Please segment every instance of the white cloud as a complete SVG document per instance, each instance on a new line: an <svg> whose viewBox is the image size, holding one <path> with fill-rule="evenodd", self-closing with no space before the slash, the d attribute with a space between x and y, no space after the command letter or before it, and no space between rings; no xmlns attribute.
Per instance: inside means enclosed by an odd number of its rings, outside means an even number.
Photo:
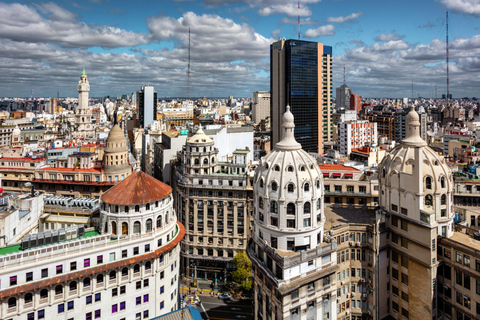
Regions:
<svg viewBox="0 0 480 320"><path fill-rule="evenodd" d="M403 39L406 36L396 34L393 30L392 33L387 34L383 33L376 37L375 40L376 41L385 42L390 41L394 41Z"/></svg>
<svg viewBox="0 0 480 320"><path fill-rule="evenodd" d="M345 16L334 17L330 17L327 19L327 23L343 23L351 21L356 19L360 16L363 15L363 12L359 11L360 12L350 14L350 15L343 17Z"/></svg>
<svg viewBox="0 0 480 320"><path fill-rule="evenodd" d="M467 15L473 15L479 17L480 15L480 0L440 0L441 3L446 6L446 8L455 12Z"/></svg>
<svg viewBox="0 0 480 320"><path fill-rule="evenodd" d="M315 29L309 29L305 32L304 37L309 38L316 38L320 36L330 36L335 35L335 27L332 25L326 25Z"/></svg>
<svg viewBox="0 0 480 320"><path fill-rule="evenodd" d="M109 26L91 26L76 20L74 14L52 3L37 5L38 12L35 8L15 3L11 4L0 3L0 37L17 41L56 43L66 47L70 47L85 48L95 46L110 48L133 46L149 42L149 35L137 33ZM47 15L50 18L45 18L41 14Z"/></svg>
<svg viewBox="0 0 480 320"><path fill-rule="evenodd" d="M262 8L259 10L259 14L263 16L266 16L276 14L284 14L290 17L299 15L302 16L311 16L312 12L310 8L306 6L302 6L299 10L297 4L293 3L288 3L286 4L282 4L274 5Z"/></svg>

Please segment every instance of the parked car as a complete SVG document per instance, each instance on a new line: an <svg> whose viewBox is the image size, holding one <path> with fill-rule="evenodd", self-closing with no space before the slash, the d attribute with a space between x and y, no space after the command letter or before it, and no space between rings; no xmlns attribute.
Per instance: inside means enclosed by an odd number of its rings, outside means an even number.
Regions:
<svg viewBox="0 0 480 320"><path fill-rule="evenodd" d="M242 294L243 297L248 298L252 298L253 296L252 292L250 291L244 291Z"/></svg>
<svg viewBox="0 0 480 320"><path fill-rule="evenodd" d="M228 300L232 298L230 297L232 297L230 293L223 293L219 295L218 298L224 300Z"/></svg>

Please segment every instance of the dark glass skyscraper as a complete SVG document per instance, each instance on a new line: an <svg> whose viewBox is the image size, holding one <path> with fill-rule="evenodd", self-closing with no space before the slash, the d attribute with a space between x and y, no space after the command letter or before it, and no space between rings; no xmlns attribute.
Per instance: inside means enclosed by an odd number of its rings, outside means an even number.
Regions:
<svg viewBox="0 0 480 320"><path fill-rule="evenodd" d="M302 148L308 152L323 153L323 141L330 141L332 137L331 113L332 85L331 61L332 55L332 48L316 42L297 40L281 40L272 44L270 52L271 58L270 62L271 100L271 115L272 147L281 139L281 116L285 112L286 104L290 106L296 122L295 135L296 140L302 144Z"/></svg>

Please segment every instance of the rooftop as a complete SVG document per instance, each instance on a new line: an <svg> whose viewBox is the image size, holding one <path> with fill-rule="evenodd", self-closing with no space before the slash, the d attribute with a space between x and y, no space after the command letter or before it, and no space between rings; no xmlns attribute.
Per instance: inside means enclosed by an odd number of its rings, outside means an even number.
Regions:
<svg viewBox="0 0 480 320"><path fill-rule="evenodd" d="M358 169L353 167L344 165L342 164L335 164L329 163L327 164L320 164L319 167L322 172L329 171L353 171L360 172L362 171Z"/></svg>
<svg viewBox="0 0 480 320"><path fill-rule="evenodd" d="M373 208L363 207L354 207L356 208L345 206L339 207L331 206L325 206L325 213L326 219L324 227L325 231L338 227L349 224L368 224L373 225L375 222L375 211Z"/></svg>
<svg viewBox="0 0 480 320"><path fill-rule="evenodd" d="M109 204L124 205L132 205L145 203L155 201L163 198L171 194L172 188L166 184L141 171L136 171L124 180L114 186L101 196L101 200Z"/></svg>

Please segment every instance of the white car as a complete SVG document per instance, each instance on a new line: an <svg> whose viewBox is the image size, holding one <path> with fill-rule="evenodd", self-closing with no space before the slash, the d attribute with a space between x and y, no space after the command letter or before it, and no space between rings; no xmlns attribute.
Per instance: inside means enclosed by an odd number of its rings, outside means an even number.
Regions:
<svg viewBox="0 0 480 320"><path fill-rule="evenodd" d="M219 295L218 298L223 300L227 300L231 299L231 294L229 293L223 293Z"/></svg>

